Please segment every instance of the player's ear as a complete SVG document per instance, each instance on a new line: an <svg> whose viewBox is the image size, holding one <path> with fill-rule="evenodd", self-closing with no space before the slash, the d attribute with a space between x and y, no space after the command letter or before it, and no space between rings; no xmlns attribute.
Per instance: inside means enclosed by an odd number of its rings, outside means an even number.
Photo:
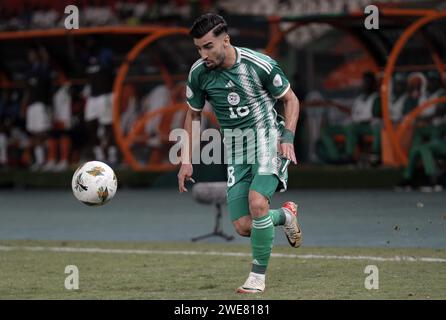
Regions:
<svg viewBox="0 0 446 320"><path fill-rule="evenodd" d="M224 37L223 41L224 47L225 48L227 48L230 44L230 38L228 34L227 33Z"/></svg>

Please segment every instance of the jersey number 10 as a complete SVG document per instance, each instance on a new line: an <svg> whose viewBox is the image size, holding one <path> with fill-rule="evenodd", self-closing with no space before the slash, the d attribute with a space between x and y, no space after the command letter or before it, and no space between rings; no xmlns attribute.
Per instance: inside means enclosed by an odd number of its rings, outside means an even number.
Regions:
<svg viewBox="0 0 446 320"><path fill-rule="evenodd" d="M235 110L237 112L234 112L234 108L233 107L229 107L230 113L230 117L231 119L244 117L248 115L249 113L249 108L246 106L238 106L240 107L236 107Z"/></svg>

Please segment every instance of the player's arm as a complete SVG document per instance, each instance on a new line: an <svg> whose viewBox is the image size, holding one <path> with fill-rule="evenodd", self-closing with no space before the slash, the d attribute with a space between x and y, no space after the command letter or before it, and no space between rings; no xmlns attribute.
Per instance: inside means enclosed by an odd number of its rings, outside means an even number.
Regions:
<svg viewBox="0 0 446 320"><path fill-rule="evenodd" d="M284 95L280 98L284 104L285 128L281 138L281 142L280 146L282 155L296 164L297 162L294 149L294 136L299 116L300 107L299 105L299 101L295 94L291 88L289 88Z"/></svg>
<svg viewBox="0 0 446 320"><path fill-rule="evenodd" d="M178 175L178 179L179 191L181 193L189 191L185 187L185 181L191 180L189 181L195 182L192 177L193 172L192 161L192 125L194 121L201 122L201 111L196 111L189 108L187 112L184 124L184 128L187 133L187 137L186 141L189 145L185 148L183 148L183 152L181 153L182 161L181 159L182 164L179 171ZM200 128L200 125L197 127Z"/></svg>
<svg viewBox="0 0 446 320"><path fill-rule="evenodd" d="M185 181L191 180L189 181L195 182L192 178L193 171L192 162L192 134L193 122L196 121L200 122L201 118L201 112L205 103L205 93L201 87L199 79L200 75L199 69L197 65L191 69L186 86L186 93L187 103L189 107L186 116L184 124L184 128L187 133L187 139L188 146L182 149L182 153L181 166L178 175L179 192L181 193L189 191L185 187ZM202 128L199 124L197 128Z"/></svg>
<svg viewBox="0 0 446 320"><path fill-rule="evenodd" d="M284 103L285 115L285 128L280 139L280 150L282 155L296 164L297 162L294 150L294 135L299 115L299 103L298 99L294 93L287 78L276 61L266 56L263 55L261 67L265 72L261 72L261 76L260 78L264 86L271 95L276 99L280 99Z"/></svg>

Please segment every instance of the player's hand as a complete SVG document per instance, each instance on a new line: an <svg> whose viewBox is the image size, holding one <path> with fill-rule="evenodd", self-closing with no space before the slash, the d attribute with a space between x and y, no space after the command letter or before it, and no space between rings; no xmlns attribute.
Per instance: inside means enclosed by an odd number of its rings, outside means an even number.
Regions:
<svg viewBox="0 0 446 320"><path fill-rule="evenodd" d="M280 146L282 156L292 161L292 163L297 164L297 162L294 149L294 145L290 143L281 143Z"/></svg>
<svg viewBox="0 0 446 320"><path fill-rule="evenodd" d="M185 187L185 181L190 181L194 183L195 183L194 179L192 178L193 170L192 164L182 164L179 171L178 175L178 179L179 191L181 193L189 191Z"/></svg>

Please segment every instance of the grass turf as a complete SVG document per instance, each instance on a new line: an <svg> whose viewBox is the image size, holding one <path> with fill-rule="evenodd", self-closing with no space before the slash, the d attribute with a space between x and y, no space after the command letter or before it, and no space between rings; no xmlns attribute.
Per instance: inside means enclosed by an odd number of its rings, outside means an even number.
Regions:
<svg viewBox="0 0 446 320"><path fill-rule="evenodd" d="M306 299L446 299L446 262L350 260L272 257L268 270L266 292L256 295L237 295L234 290L246 280L250 266L250 249L248 245L188 243L158 243L55 241L0 241L0 299L146 299L150 300L173 299L197 300L204 299L220 300L255 299L291 300ZM296 249L276 245L272 253L307 255L335 255L392 257L399 256L446 258L446 250L431 249L351 248L331 248L305 247ZM118 253L34 251L18 247L54 247L153 250L150 254ZM379 270L379 290L365 290L364 282L367 275L363 271L367 265L376 265ZM64 273L66 265L76 265L79 270L79 290L67 290L64 285L65 279L68 275ZM243 253L239 256L232 256L201 254L179 254L171 251ZM13 251L4 249L13 246Z"/></svg>

